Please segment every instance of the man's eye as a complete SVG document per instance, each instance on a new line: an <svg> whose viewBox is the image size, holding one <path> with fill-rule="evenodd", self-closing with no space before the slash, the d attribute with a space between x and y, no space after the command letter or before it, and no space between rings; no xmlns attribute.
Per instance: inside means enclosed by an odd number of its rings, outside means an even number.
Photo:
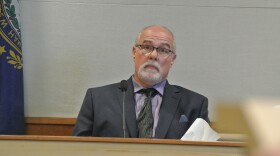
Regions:
<svg viewBox="0 0 280 156"><path fill-rule="evenodd" d="M143 49L148 50L154 49L152 48L154 47L147 45L143 45L143 47L142 45Z"/></svg>
<svg viewBox="0 0 280 156"><path fill-rule="evenodd" d="M158 51L161 53L168 53L170 51L168 49L162 48L158 48Z"/></svg>

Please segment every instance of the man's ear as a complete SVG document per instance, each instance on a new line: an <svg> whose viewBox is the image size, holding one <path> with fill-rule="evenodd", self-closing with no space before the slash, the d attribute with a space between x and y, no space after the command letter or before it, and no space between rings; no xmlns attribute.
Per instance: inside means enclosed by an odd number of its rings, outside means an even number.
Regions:
<svg viewBox="0 0 280 156"><path fill-rule="evenodd" d="M172 57L171 65L173 65L176 59L177 55L175 53Z"/></svg>
<svg viewBox="0 0 280 156"><path fill-rule="evenodd" d="M133 60L134 62L135 60L136 49L134 45L132 48L132 52Z"/></svg>

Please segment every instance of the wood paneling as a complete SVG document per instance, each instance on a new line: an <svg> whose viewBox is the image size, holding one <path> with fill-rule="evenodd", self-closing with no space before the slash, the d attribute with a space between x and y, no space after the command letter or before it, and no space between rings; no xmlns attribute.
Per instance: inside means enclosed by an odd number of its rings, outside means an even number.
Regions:
<svg viewBox="0 0 280 156"><path fill-rule="evenodd" d="M29 135L40 135L59 136L71 136L76 120L76 118L62 118L42 117L26 117L25 121L26 125L26 134Z"/></svg>
<svg viewBox="0 0 280 156"><path fill-rule="evenodd" d="M25 118L26 128L26 134L29 135L40 135L59 136L71 136L72 134L73 129L76 122L76 118L64 118L44 117L27 117ZM215 128L215 123L211 123L211 126L214 130Z"/></svg>

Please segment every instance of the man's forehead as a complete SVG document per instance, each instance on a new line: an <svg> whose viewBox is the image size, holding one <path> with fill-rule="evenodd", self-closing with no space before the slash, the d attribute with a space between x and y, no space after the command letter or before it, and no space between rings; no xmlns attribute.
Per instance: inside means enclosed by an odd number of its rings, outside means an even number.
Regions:
<svg viewBox="0 0 280 156"><path fill-rule="evenodd" d="M167 42L169 41L161 40L156 40L156 41L152 39L144 39L142 42L142 44L150 44L155 45L155 44L159 46L166 46L171 47L171 43Z"/></svg>
<svg viewBox="0 0 280 156"><path fill-rule="evenodd" d="M159 43L171 45L173 44L173 38L171 34L164 32L149 31L141 33L140 38L139 38L142 43L145 41L146 42Z"/></svg>
<svg viewBox="0 0 280 156"><path fill-rule="evenodd" d="M144 30L141 34L141 36L146 37L160 38L164 39L173 40L173 35L168 31L162 28L152 28Z"/></svg>

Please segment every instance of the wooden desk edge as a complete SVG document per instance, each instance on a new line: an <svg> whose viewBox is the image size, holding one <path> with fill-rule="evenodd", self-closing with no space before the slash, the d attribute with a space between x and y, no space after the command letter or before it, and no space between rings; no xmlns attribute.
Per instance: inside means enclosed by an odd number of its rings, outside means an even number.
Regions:
<svg viewBox="0 0 280 156"><path fill-rule="evenodd" d="M76 122L76 118L66 118L50 117L26 117L25 119L25 123L28 124L34 124L45 125L52 124L56 125L54 124L61 125L74 125Z"/></svg>
<svg viewBox="0 0 280 156"><path fill-rule="evenodd" d="M232 142L224 141L210 142L190 141L185 141L169 139L152 139L132 138L118 138L98 137L86 137L66 136L49 136L29 135L0 135L0 140L20 140L41 141L63 141L84 142L100 142L121 143L129 143L150 144L155 144L184 145L188 145L209 146L216 146L237 147L246 147L247 145L246 143L242 142Z"/></svg>

